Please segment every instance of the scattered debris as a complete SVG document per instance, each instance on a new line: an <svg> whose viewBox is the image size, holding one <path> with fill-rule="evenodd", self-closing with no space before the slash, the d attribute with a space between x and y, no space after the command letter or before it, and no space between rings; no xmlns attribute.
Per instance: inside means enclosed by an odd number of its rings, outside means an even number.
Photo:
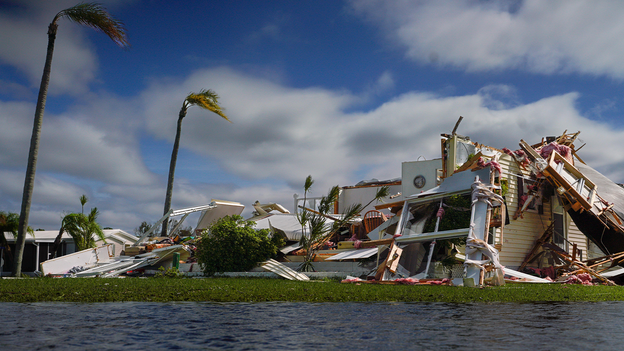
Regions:
<svg viewBox="0 0 624 351"><path fill-rule="evenodd" d="M275 273L287 279L292 280L306 281L311 279L303 273L299 273L276 261L272 259L270 259L260 264L261 266L267 270Z"/></svg>
<svg viewBox="0 0 624 351"><path fill-rule="evenodd" d="M401 178L386 181L372 180L341 188L338 200L333 205L333 214L324 214L328 226L341 221L341 211L361 202L382 187L389 187L389 194L383 203L370 204L355 218L349 221L312 249L317 251L314 262L325 263L335 269L352 272L354 264L363 272L357 276L348 276L343 283L358 283L426 285L436 284L472 286L497 285L520 281L543 283L553 282L612 285L624 279L624 237L624 189L584 163L574 144L580 132L545 138L532 145L521 139L518 150L499 149L474 142L456 133L461 117L451 134L442 134L440 159L403 162ZM240 214L245 206L236 202L213 200L209 205L171 211L131 245L125 247L124 256L114 257L101 248L85 251L42 262L41 269L45 275L96 276L113 276L173 264L174 255L193 269L193 237L179 237L177 228L191 212L202 212L194 233L198 235L217 219L226 215ZM280 204L255 202L252 219L259 229L270 229L272 234L281 236L287 244L280 249L280 258L261 263L261 267L287 279L309 280L308 276L295 271L286 264L301 262L306 253L299 242L310 232L297 221L297 213L291 213ZM183 216L169 238L146 239L168 217ZM320 198L295 196L294 209L315 212Z"/></svg>

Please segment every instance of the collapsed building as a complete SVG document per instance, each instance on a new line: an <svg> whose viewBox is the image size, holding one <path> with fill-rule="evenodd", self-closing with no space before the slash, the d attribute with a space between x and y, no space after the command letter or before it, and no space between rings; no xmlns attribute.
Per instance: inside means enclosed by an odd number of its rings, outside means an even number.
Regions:
<svg viewBox="0 0 624 351"><path fill-rule="evenodd" d="M464 284L472 286L487 284L499 285L515 279L543 282L569 279L581 273L596 282L611 284L624 272L624 268L615 269L624 259L624 189L586 164L578 154L577 139L580 132L545 138L532 145L521 139L517 150L501 149L481 144L456 133L459 120L452 134L441 134L441 158L403 162L401 178L384 181L372 180L341 188L341 193L328 219L329 223L351 204L367 202L379 187L388 187L391 195L381 203L371 204L356 218L330 236L323 247L317 247L314 266L319 270L348 272L357 276L358 281ZM79 276L114 276L142 267L165 265L178 267L182 271L201 271L192 260L192 253L181 239L146 244L150 231L125 248L124 256L99 263L90 258L91 266L75 274ZM266 261L262 267L290 279L306 280L307 276L293 271L302 260L300 239L307 234L294 213L280 205L255 203L253 219L259 229L270 229L274 235L282 235L287 243L281 250L279 261ZM171 211L152 227L153 232L165 218L182 215L179 226L190 213L202 212L194 233L199 233L221 216L242 213L244 206L236 202L214 200L211 204L194 208ZM315 211L315 204L320 198L300 198L294 195L294 211ZM74 263L67 259L53 272L60 274ZM177 235L175 227L170 238Z"/></svg>
<svg viewBox="0 0 624 351"><path fill-rule="evenodd" d="M393 280L411 278L438 278L442 276L472 279L468 284L481 285L488 279L490 283L501 284L504 275L522 278L530 278L517 271L523 271L552 280L580 273L587 274L598 282L611 283L600 272L621 263L624 249L623 202L624 189L584 163L574 145L579 133L571 134L564 132L561 136L545 138L532 146L521 139L518 150L498 149L477 143L455 133L442 135L442 157L436 160L411 163L412 174L407 179L404 171L402 181L422 190L403 194L400 200L376 206L378 210L389 209L394 217L377 228L380 238L392 237L392 242L375 275L375 280ZM452 269L458 262L464 262L456 272L434 272L430 268L443 264Z"/></svg>
<svg viewBox="0 0 624 351"><path fill-rule="evenodd" d="M596 282L613 284L607 277L617 281L624 269L604 274L607 269L615 267L624 259L624 226L624 189L586 164L577 153L578 149L574 144L580 132L570 134L566 132L556 137L546 137L534 145L520 139L518 150L500 149L478 143L456 133L442 135L441 146L442 154L439 159L403 163L401 181L371 182L353 187L344 187L342 192L389 185L402 190L400 196L377 205L361 217L362 225L353 227L365 229L366 239L355 233L334 237L337 249L319 250L319 261L355 261L377 256L377 268L366 277L370 281L401 281L408 279L426 281L443 278L457 278L471 285L502 284L505 278L544 282L567 279L578 274L586 275ZM349 196L342 196L333 210L337 214L350 203ZM372 230L366 226L373 217L380 220ZM375 216L368 217L370 212L378 212Z"/></svg>

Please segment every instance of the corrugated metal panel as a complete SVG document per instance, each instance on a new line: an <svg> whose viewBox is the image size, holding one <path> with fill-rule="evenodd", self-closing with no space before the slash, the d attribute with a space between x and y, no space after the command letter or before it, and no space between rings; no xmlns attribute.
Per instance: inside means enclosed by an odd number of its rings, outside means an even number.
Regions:
<svg viewBox="0 0 624 351"><path fill-rule="evenodd" d="M324 260L329 261L351 259L359 259L366 258L370 257L374 255L378 252L378 248L369 248L371 249L352 250L340 253L333 256Z"/></svg>

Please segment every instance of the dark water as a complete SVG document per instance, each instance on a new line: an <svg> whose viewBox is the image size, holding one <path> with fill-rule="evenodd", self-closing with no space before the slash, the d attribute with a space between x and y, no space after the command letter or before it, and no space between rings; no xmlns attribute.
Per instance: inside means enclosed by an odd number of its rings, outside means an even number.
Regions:
<svg viewBox="0 0 624 351"><path fill-rule="evenodd" d="M624 350L624 302L588 303L482 304L406 303L173 303L128 303L80 304L72 303L36 303L30 304L0 303L0 350L36 350L56 348L63 350L161 350L167 349L304 350L469 350Z"/></svg>

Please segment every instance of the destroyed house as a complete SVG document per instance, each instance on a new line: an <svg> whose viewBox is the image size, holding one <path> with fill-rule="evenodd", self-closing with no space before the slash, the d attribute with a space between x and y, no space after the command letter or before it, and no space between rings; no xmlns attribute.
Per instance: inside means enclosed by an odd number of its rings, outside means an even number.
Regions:
<svg viewBox="0 0 624 351"><path fill-rule="evenodd" d="M505 273L515 270L525 270L555 279L559 268L579 267L594 274L594 258L624 252L623 229L622 225L624 189L585 164L576 153L574 142L579 133L569 135L565 134L555 138L547 138L532 146L521 140L517 151L498 149L473 142L467 137L443 134L441 158L437 160L410 162L410 172L403 172L402 183L417 187L410 192L404 192L397 201L375 206L378 210L389 209L397 215L380 226L370 235L372 239L395 238L385 254L381 253L382 264L378 268L376 278L386 280L413 277L425 278L464 277L473 266L483 282L483 272L506 267ZM418 190L418 186L434 181L438 175L441 185ZM436 161L440 168L430 171Z"/></svg>

